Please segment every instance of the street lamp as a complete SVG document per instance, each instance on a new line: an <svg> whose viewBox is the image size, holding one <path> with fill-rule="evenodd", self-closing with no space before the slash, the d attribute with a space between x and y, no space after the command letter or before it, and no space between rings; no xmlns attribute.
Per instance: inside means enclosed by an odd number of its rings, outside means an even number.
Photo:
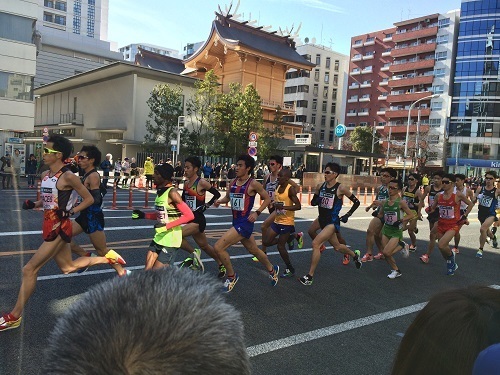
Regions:
<svg viewBox="0 0 500 375"><path fill-rule="evenodd" d="M408 149L409 133L410 124L411 118L411 111L415 106L415 105L421 101L428 99L432 99L440 97L440 94L434 94L419 99L412 103L411 104L408 113L406 135L404 152L403 159L404 157L403 166L403 184L405 180L406 170L406 162Z"/></svg>

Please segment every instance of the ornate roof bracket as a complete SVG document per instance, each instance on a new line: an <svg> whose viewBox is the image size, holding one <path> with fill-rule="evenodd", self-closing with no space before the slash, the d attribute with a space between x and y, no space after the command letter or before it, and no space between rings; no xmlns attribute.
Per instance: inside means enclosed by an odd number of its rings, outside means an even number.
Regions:
<svg viewBox="0 0 500 375"><path fill-rule="evenodd" d="M247 61L247 55L244 53L237 52L239 53L237 53L239 57L239 59L240 61L245 62Z"/></svg>

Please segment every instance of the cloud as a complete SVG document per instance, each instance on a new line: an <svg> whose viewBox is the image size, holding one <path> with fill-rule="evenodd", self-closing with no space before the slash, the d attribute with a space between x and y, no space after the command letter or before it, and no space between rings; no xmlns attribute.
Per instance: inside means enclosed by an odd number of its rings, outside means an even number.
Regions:
<svg viewBox="0 0 500 375"><path fill-rule="evenodd" d="M345 13L345 10L341 7L331 4L330 3L326 1L316 0L296 0L296 2L308 7L319 9L335 13Z"/></svg>

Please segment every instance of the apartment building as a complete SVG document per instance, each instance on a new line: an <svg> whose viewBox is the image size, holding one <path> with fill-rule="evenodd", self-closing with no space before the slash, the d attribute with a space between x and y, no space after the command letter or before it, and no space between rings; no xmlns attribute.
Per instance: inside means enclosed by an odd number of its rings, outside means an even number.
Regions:
<svg viewBox="0 0 500 375"><path fill-rule="evenodd" d="M122 53L124 61L135 62L135 57L139 52L139 48L143 50L152 52L156 54L177 58L179 58L179 51L173 49L167 48L145 43L133 43L135 44L130 44L126 46L119 48L119 51Z"/></svg>
<svg viewBox="0 0 500 375"><path fill-rule="evenodd" d="M108 16L109 0L38 0L38 17L36 28L41 41L39 50L35 80L35 88L44 85L123 59L120 53L111 51L110 44L107 40L108 36Z"/></svg>
<svg viewBox="0 0 500 375"><path fill-rule="evenodd" d="M376 124L387 156L385 164L399 169L403 168L404 151L407 131L409 135L406 165L408 169L443 168L445 131L451 100L449 95L456 35L458 29L459 11L455 10L444 14L434 14L394 23L395 28L388 29L352 38L351 59L346 120L349 127ZM377 85L374 93L369 86L361 87L363 83L368 84L370 80Z"/></svg>
<svg viewBox="0 0 500 375"><path fill-rule="evenodd" d="M499 9L496 3L485 0L471 1L461 1L461 18L458 37L450 121L449 126L448 153L447 165L450 170L471 175L484 175L484 171L500 168L500 88L499 75L500 39L497 34L500 27L500 20Z"/></svg>
<svg viewBox="0 0 500 375"><path fill-rule="evenodd" d="M286 75L284 98L285 103L296 107L296 115L284 116L284 121L302 126L303 132L312 134L312 144L321 147L333 147L335 139L334 131L337 124L344 122L344 108L347 79L348 56L341 54L321 45L307 43L297 47L297 52L308 60L316 65L311 71L297 70L290 70Z"/></svg>
<svg viewBox="0 0 500 375"><path fill-rule="evenodd" d="M34 122L33 80L35 75L36 57L36 47L34 43L35 31L34 26L37 16L37 0L1 0L0 5L0 152L3 156L7 152L13 152L8 147L9 143L21 143L20 135L24 132L33 130Z"/></svg>

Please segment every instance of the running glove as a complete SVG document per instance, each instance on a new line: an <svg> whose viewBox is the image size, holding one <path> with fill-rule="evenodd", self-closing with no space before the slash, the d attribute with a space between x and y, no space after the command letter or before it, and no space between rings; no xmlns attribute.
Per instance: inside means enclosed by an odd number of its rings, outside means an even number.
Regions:
<svg viewBox="0 0 500 375"><path fill-rule="evenodd" d="M401 220L398 220L393 223L392 224L393 227L399 228L401 226L402 222Z"/></svg>
<svg viewBox="0 0 500 375"><path fill-rule="evenodd" d="M145 217L145 213L140 210L133 210L132 215L132 219L144 219Z"/></svg>
<svg viewBox="0 0 500 375"><path fill-rule="evenodd" d="M347 223L348 219L350 215L346 214L344 215L339 218L341 222L346 223Z"/></svg>
<svg viewBox="0 0 500 375"><path fill-rule="evenodd" d="M70 211L69 211L62 209L57 209L56 211L56 215L61 219L67 218L73 215L74 214Z"/></svg>
<svg viewBox="0 0 500 375"><path fill-rule="evenodd" d="M35 203L33 201L29 200L25 200L22 205L22 209L26 210L35 208Z"/></svg>

